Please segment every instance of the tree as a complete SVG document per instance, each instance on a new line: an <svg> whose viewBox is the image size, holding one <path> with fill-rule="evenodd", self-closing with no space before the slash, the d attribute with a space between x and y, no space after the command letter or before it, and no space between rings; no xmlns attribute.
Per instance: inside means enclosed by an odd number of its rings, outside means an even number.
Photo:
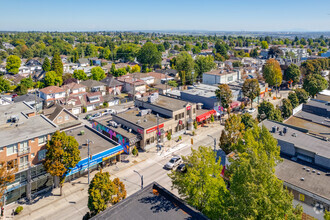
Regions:
<svg viewBox="0 0 330 220"><path fill-rule="evenodd" d="M2 77L0 77L0 93L5 92L9 90L10 90L10 82L6 79L5 79Z"/></svg>
<svg viewBox="0 0 330 220"><path fill-rule="evenodd" d="M215 46L216 52L220 54L221 56L226 57L227 57L227 49L228 51L227 45L218 41L219 42L216 42Z"/></svg>
<svg viewBox="0 0 330 220"><path fill-rule="evenodd" d="M19 85L18 83L18 85L15 89L14 91L19 95L23 95L27 94L28 90L28 89L25 85L20 83Z"/></svg>
<svg viewBox="0 0 330 220"><path fill-rule="evenodd" d="M132 74L133 73L137 72L141 72L141 70L140 66L138 64L134 65L131 69Z"/></svg>
<svg viewBox="0 0 330 220"><path fill-rule="evenodd" d="M295 90L295 94L296 94L299 101L299 104L306 103L307 103L307 101L309 97L308 91L307 93L306 90L299 88Z"/></svg>
<svg viewBox="0 0 330 220"><path fill-rule="evenodd" d="M176 188L181 198L183 198L186 202L200 211L211 219L222 219L227 215L224 208L225 204L222 198L228 193L225 183L221 175L222 167L220 163L220 160L216 161L215 153L213 151L211 147L206 147L200 146L197 150L193 149L191 155L182 158L184 163L190 166L186 166L187 172L183 174L174 170L169 175L172 181L172 189Z"/></svg>
<svg viewBox="0 0 330 220"><path fill-rule="evenodd" d="M25 87L29 89L29 88L33 88L34 84L34 83L31 77L27 77L29 78L25 78L20 81L20 84L24 85Z"/></svg>
<svg viewBox="0 0 330 220"><path fill-rule="evenodd" d="M274 58L282 57L283 55L283 51L277 47L271 47L268 52L268 57L276 57Z"/></svg>
<svg viewBox="0 0 330 220"><path fill-rule="evenodd" d="M324 216L324 220L330 220L330 211L325 210Z"/></svg>
<svg viewBox="0 0 330 220"><path fill-rule="evenodd" d="M83 71L85 70L74 70L73 75L74 78L80 80L87 80L88 78L87 74Z"/></svg>
<svg viewBox="0 0 330 220"><path fill-rule="evenodd" d="M287 118L291 116L292 114L292 112L293 108L291 103L289 99L283 99L282 102L282 106L281 108L282 112L282 116L283 118Z"/></svg>
<svg viewBox="0 0 330 220"><path fill-rule="evenodd" d="M204 50L208 49L208 44L205 42L203 42L202 46L202 50Z"/></svg>
<svg viewBox="0 0 330 220"><path fill-rule="evenodd" d="M182 52L177 56L176 61L176 68L180 74L181 81L184 81L182 80L183 76L182 73L184 72L185 77L185 82L188 82L188 84L192 84L193 81L195 77L191 75L194 69L194 61L190 54L189 54L186 52Z"/></svg>
<svg viewBox="0 0 330 220"><path fill-rule="evenodd" d="M229 104L233 101L231 100L233 96L232 97L232 92L228 85L226 84L222 84L218 86L218 88L215 93L218 100L220 100L221 103L220 103L222 107L227 108L229 107Z"/></svg>
<svg viewBox="0 0 330 220"><path fill-rule="evenodd" d="M254 99L260 95L260 90L259 83L257 79L246 79L244 82L242 89L243 94L250 99L251 103L251 107L252 109L252 104Z"/></svg>
<svg viewBox="0 0 330 220"><path fill-rule="evenodd" d="M301 73L299 68L298 66L294 64L290 64L288 68L286 69L284 75L285 73L285 77L287 81L292 80L292 84L294 85L298 83L300 80Z"/></svg>
<svg viewBox="0 0 330 220"><path fill-rule="evenodd" d="M51 70L56 72L57 76L61 76L62 78L63 72L63 64L61 59L59 53L55 53L53 58L52 59L51 66Z"/></svg>
<svg viewBox="0 0 330 220"><path fill-rule="evenodd" d="M297 107L299 105L299 101L297 96L295 92L290 92L288 96L289 101L290 99L290 103L291 103L293 108Z"/></svg>
<svg viewBox="0 0 330 220"><path fill-rule="evenodd" d="M215 62L214 64L214 60L213 56L197 56L195 59L195 72L200 78L203 74L203 73L207 72L215 68L216 66Z"/></svg>
<svg viewBox="0 0 330 220"><path fill-rule="evenodd" d="M192 50L193 54L199 54L201 51L200 47L196 46L194 46Z"/></svg>
<svg viewBox="0 0 330 220"><path fill-rule="evenodd" d="M171 80L167 82L168 85L174 87L178 87L178 83L174 80Z"/></svg>
<svg viewBox="0 0 330 220"><path fill-rule="evenodd" d="M159 52L156 45L150 42L148 42L144 44L138 54L137 59L140 63L147 65L149 68L153 66L153 65L160 64L161 62L161 56L162 58L161 52Z"/></svg>
<svg viewBox="0 0 330 220"><path fill-rule="evenodd" d="M311 74L304 78L303 88L313 97L318 93L327 88L328 87L328 83L326 79L320 75L318 74Z"/></svg>
<svg viewBox="0 0 330 220"><path fill-rule="evenodd" d="M165 50L166 50L170 49L171 45L168 41L166 41L163 43Z"/></svg>
<svg viewBox="0 0 330 220"><path fill-rule="evenodd" d="M42 68L44 72L47 72L51 70L51 65L49 60L48 57L45 57L44 62L43 60Z"/></svg>
<svg viewBox="0 0 330 220"><path fill-rule="evenodd" d="M55 71L50 71L48 72L47 72L44 79L45 85L46 86L54 86L52 85L61 86L63 82L63 81L62 77L57 75Z"/></svg>
<svg viewBox="0 0 330 220"><path fill-rule="evenodd" d="M19 57L15 55L11 55L7 58L6 65L6 69L9 73L13 74L17 74L19 72L19 68L21 64L21 61Z"/></svg>
<svg viewBox="0 0 330 220"><path fill-rule="evenodd" d="M283 121L282 114L280 110L280 109L277 108L275 109L273 104L267 101L263 101L258 107L258 119L261 120L267 119L281 122Z"/></svg>
<svg viewBox="0 0 330 220"><path fill-rule="evenodd" d="M228 219L295 219L295 210L292 205L293 195L287 189L283 187L283 181L279 180L275 175L275 166L281 160L280 155L280 148L277 144L277 140L272 136L266 127L255 126L251 129L246 131L242 140L238 142L237 147L239 150L238 159L234 161L229 168L230 182L230 199L228 203L230 210Z"/></svg>
<svg viewBox="0 0 330 220"><path fill-rule="evenodd" d="M68 136L63 132L56 131L53 135L50 141L46 144L46 157L44 163L45 170L51 175L57 178L59 181L61 189L61 196L62 194L62 187L66 176L70 171L71 169L75 167L77 163L81 160L80 156L79 144L73 136ZM58 182L55 183L58 185Z"/></svg>
<svg viewBox="0 0 330 220"><path fill-rule="evenodd" d="M102 169L100 172L96 173L89 186L88 193L89 194L88 201L88 207L92 215L93 216L106 209L109 204L115 204L122 200L126 198L126 192L125 185L116 177L112 182L109 172L102 172Z"/></svg>
<svg viewBox="0 0 330 220"><path fill-rule="evenodd" d="M256 48L252 50L251 49L250 56L250 57L254 57L254 58L259 56L258 49Z"/></svg>
<svg viewBox="0 0 330 220"><path fill-rule="evenodd" d="M159 52L165 52L165 48L163 44L157 44L157 48Z"/></svg>
<svg viewBox="0 0 330 220"><path fill-rule="evenodd" d="M264 64L263 72L263 76L266 82L267 83L271 86L275 86L277 87L281 85L282 81L282 74L281 70L280 65L275 59L269 59L268 61L267 59L265 66Z"/></svg>
<svg viewBox="0 0 330 220"><path fill-rule="evenodd" d="M241 115L241 122L244 124L245 130L252 128L256 123L256 121L257 120L253 119L252 115L248 113L245 113Z"/></svg>
<svg viewBox="0 0 330 220"><path fill-rule="evenodd" d="M17 172L17 164L13 164L14 162L7 163L7 164L3 161L1 161L0 164L1 165L0 168L0 206L3 207L2 198L3 200L3 195L5 194L7 187L10 183L14 182L15 178L15 172Z"/></svg>
<svg viewBox="0 0 330 220"><path fill-rule="evenodd" d="M100 67L93 67L91 70L91 77L94 81L95 80L99 81L105 78L106 76L104 70Z"/></svg>
<svg viewBox="0 0 330 220"><path fill-rule="evenodd" d="M262 41L261 44L262 49L268 49L269 45L268 47L268 42L266 41Z"/></svg>
<svg viewBox="0 0 330 220"><path fill-rule="evenodd" d="M244 130L245 128L243 123L242 123L240 115L232 114L228 118L225 123L225 129L222 131L220 139L220 148L227 154L235 150L234 145L237 141L243 137Z"/></svg>

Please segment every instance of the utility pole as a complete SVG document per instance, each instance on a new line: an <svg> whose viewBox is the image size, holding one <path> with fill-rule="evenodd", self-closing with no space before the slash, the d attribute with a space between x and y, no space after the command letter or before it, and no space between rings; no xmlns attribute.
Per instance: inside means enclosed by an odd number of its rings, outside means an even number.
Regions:
<svg viewBox="0 0 330 220"><path fill-rule="evenodd" d="M143 189L143 175L141 175L138 171L134 170L132 171L136 173L140 176L141 180L141 189Z"/></svg>

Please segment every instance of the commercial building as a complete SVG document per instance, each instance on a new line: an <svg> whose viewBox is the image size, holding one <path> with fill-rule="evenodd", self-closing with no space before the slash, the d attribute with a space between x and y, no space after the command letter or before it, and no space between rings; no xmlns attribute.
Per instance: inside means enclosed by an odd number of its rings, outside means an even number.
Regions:
<svg viewBox="0 0 330 220"><path fill-rule="evenodd" d="M203 83L206 84L212 85L217 84L227 84L242 79L242 75L240 70L231 71L227 70L214 70L209 72L203 73Z"/></svg>
<svg viewBox="0 0 330 220"><path fill-rule="evenodd" d="M208 218L198 211L170 192L160 185L154 182L147 186L120 202L114 205L100 213L92 218L92 220L115 219L128 219L143 220L147 219L168 220L168 219L183 220L190 219L207 220Z"/></svg>
<svg viewBox="0 0 330 220"><path fill-rule="evenodd" d="M15 181L8 185L5 197L7 204L26 197L30 199L32 194L44 189L50 188L53 184L52 179L44 170L42 163L46 155L45 145L52 135L59 128L43 115L35 115L35 110L29 105L24 102L20 102L10 105L0 106L0 135L1 139L0 146L0 161L4 162L8 169L17 168L17 172L15 175Z"/></svg>

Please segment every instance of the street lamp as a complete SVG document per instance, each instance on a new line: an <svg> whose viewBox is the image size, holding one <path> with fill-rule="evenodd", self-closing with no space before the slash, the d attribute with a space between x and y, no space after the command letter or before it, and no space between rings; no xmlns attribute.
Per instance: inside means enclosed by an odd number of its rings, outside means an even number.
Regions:
<svg viewBox="0 0 330 220"><path fill-rule="evenodd" d="M143 189L143 175L141 175L138 171L134 170L133 171L139 175L141 179L141 189Z"/></svg>
<svg viewBox="0 0 330 220"><path fill-rule="evenodd" d="M216 149L216 138L212 137L214 136L208 135L207 136L213 139L214 143L214 152Z"/></svg>

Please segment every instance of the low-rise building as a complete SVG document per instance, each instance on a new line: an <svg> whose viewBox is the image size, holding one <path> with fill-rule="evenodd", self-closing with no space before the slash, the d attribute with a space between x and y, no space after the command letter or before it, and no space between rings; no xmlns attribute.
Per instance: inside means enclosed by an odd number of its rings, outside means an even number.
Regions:
<svg viewBox="0 0 330 220"><path fill-rule="evenodd" d="M94 80L89 79L89 80L84 81L80 82L80 84L85 86L86 87L88 92L101 92L102 96L106 94L106 86L104 82L102 82Z"/></svg>
<svg viewBox="0 0 330 220"><path fill-rule="evenodd" d="M37 96L36 94L29 93L24 95L18 96L17 96L13 99L14 103L23 102L24 102L30 105L34 108L35 108L37 112L40 112L42 110L43 104L43 99Z"/></svg>
<svg viewBox="0 0 330 220"><path fill-rule="evenodd" d="M121 93L123 89L123 83L116 80L113 76L109 76L100 81L105 84L106 88L106 92L109 94L114 95L122 94Z"/></svg>
<svg viewBox="0 0 330 220"><path fill-rule="evenodd" d="M203 83L206 84L212 85L217 84L226 84L234 82L242 79L242 76L241 71L237 71L221 70L214 70L204 73L203 74Z"/></svg>
<svg viewBox="0 0 330 220"><path fill-rule="evenodd" d="M58 126L60 130L63 130L72 127L77 126L81 124L81 121L74 115L69 111L62 106L58 104L56 104L46 109L44 109L44 115L51 121Z"/></svg>
<svg viewBox="0 0 330 220"><path fill-rule="evenodd" d="M66 94L65 90L57 86L49 86L39 90L39 97L43 99L46 106L50 105L51 104L56 102L57 100L65 98Z"/></svg>

